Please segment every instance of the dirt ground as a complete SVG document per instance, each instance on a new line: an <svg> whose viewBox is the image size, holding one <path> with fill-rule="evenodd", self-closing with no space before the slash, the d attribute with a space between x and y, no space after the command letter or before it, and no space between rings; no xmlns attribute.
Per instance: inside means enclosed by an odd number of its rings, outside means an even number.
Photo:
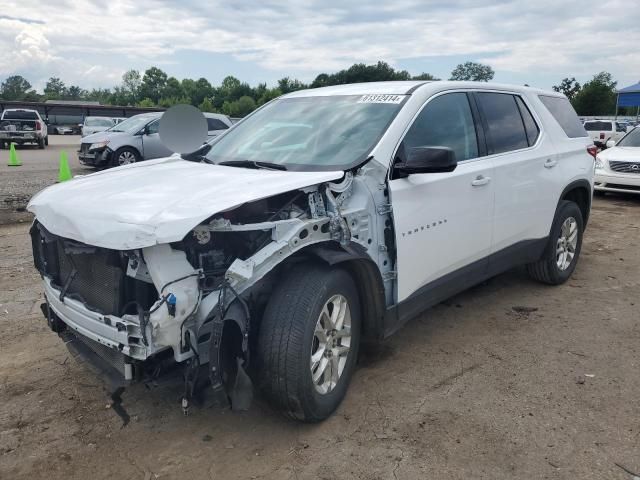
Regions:
<svg viewBox="0 0 640 480"><path fill-rule="evenodd" d="M258 400L249 412L238 414L214 406L196 410L184 418L178 402L181 389L133 387L123 395L124 405L133 419L127 427L109 406L105 390L93 375L75 362L57 336L48 330L38 308L42 291L32 263L26 223L0 226L0 479L302 479L477 479L632 479L632 472L640 473L640 412L638 292L640 285L640 198L609 196L596 200L577 270L568 284L553 288L530 281L522 270L507 273L439 305L408 324L378 350L362 358L345 401L333 417L318 425L305 425L286 420Z"/></svg>
<svg viewBox="0 0 640 480"><path fill-rule="evenodd" d="M27 202L32 195L43 188L57 181L60 157L62 151L66 152L73 175L79 175L91 173L93 169L80 165L77 156L81 136L70 136L49 135L49 144L44 150L40 150L34 145L28 145L18 146L16 151L23 166L17 167L8 167L9 149L0 150L0 225L22 221L29 221L30 216L24 213Z"/></svg>

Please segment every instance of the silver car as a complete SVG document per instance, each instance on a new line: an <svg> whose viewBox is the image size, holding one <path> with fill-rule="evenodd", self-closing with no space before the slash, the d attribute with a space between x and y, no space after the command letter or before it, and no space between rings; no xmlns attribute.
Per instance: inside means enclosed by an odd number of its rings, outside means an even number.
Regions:
<svg viewBox="0 0 640 480"><path fill-rule="evenodd" d="M104 131L114 126L115 123L113 119L109 117L96 117L88 116L84 119L84 123L80 125L82 138L95 133Z"/></svg>
<svg viewBox="0 0 640 480"><path fill-rule="evenodd" d="M159 135L159 121L163 112L153 112L133 116L113 126L107 130L84 137L77 156L82 164L97 167L121 166L143 160L165 157L174 153L161 142ZM232 124L228 117L219 114L205 113L207 121L209 138L216 136L228 129Z"/></svg>

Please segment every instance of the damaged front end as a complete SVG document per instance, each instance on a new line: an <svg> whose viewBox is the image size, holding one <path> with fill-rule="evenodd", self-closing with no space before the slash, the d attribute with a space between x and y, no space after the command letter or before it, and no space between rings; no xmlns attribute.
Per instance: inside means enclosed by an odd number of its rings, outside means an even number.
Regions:
<svg viewBox="0 0 640 480"><path fill-rule="evenodd" d="M377 219L369 186L348 172L340 183L324 183L249 202L213 216L192 229L181 241L122 251L92 246L54 235L36 220L31 230L35 264L43 276L46 301L45 314L52 328L67 338L78 338L120 375L121 384L137 381L153 382L168 372L180 372L185 383L183 406L186 412L198 388L208 382L219 399L228 399L234 409L247 409L252 397L251 376L254 372L251 355L256 330L274 284L291 266L312 257L321 258L332 249L354 257L366 257L391 269L387 248L378 246Z"/></svg>

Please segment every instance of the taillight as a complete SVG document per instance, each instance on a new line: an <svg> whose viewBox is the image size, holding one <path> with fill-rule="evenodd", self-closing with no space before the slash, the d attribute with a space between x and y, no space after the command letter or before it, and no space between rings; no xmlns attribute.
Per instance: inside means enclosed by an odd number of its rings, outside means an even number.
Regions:
<svg viewBox="0 0 640 480"><path fill-rule="evenodd" d="M41 128L41 122L39 121L35 121L35 124L36 130L40 130Z"/></svg>
<svg viewBox="0 0 640 480"><path fill-rule="evenodd" d="M600 135L600 139L604 139L605 137L605 136L604 132L601 132Z"/></svg>
<svg viewBox="0 0 640 480"><path fill-rule="evenodd" d="M598 148L594 145L591 145L587 147L587 152L595 159L598 152Z"/></svg>

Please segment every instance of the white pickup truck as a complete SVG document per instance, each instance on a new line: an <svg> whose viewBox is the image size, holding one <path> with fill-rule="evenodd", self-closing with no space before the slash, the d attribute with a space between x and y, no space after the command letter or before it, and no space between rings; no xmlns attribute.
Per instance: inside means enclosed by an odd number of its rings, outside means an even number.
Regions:
<svg viewBox="0 0 640 480"><path fill-rule="evenodd" d="M36 110L20 109L7 109L2 112L0 119L0 148L8 147L10 143L15 143L19 145L26 143L32 143L37 144L40 149L44 149L48 142L47 126L39 114Z"/></svg>
<svg viewBox="0 0 640 480"><path fill-rule="evenodd" d="M626 127L618 122L610 120L589 120L584 122L584 127L594 144L602 149L606 149L606 143L610 140L617 142L626 134Z"/></svg>

